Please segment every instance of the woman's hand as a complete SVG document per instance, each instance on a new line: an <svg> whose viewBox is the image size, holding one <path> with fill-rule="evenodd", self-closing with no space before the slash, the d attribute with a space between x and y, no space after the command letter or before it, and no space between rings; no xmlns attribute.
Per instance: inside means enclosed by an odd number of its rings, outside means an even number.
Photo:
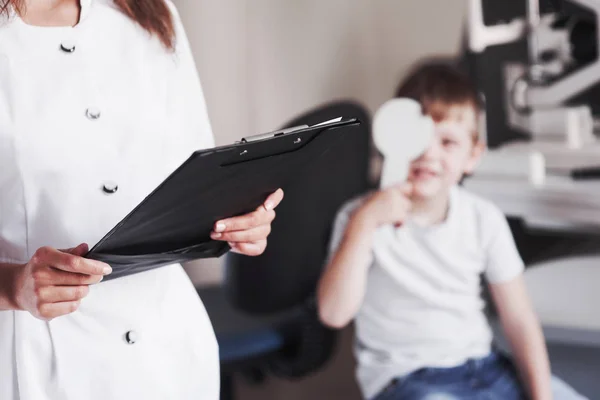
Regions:
<svg viewBox="0 0 600 400"><path fill-rule="evenodd" d="M18 270L15 277L15 303L19 310L27 311L37 318L44 320L49 320L76 311L81 301L89 292L89 285L100 282L105 275L113 271L110 266L102 262L86 259L81 256L88 252L88 245L81 244L75 248L62 251L48 247L43 247L37 250L29 262Z"/></svg>
<svg viewBox="0 0 600 400"><path fill-rule="evenodd" d="M215 225L210 237L215 240L227 241L234 252L250 256L257 256L262 254L266 248L267 244L267 238L271 231L271 223L275 217L275 209L282 200L284 195L282 190L279 189L268 197L266 201L253 212L248 214L219 221Z"/></svg>

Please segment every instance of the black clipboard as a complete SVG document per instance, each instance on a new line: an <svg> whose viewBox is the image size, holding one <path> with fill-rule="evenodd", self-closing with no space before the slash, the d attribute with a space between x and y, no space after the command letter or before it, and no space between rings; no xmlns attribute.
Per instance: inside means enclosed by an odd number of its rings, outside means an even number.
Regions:
<svg viewBox="0 0 600 400"><path fill-rule="evenodd" d="M210 233L217 220L251 212L261 205L271 193L279 188L286 189L306 166L325 168L345 154L336 153L336 149L349 135L364 134L361 121L354 119L343 120L310 127L305 126L244 138L232 145L196 151L90 250L85 257L105 262L112 266L113 272L105 277L104 281L142 272L163 266L197 259L219 257L230 249L227 243L210 239Z"/></svg>

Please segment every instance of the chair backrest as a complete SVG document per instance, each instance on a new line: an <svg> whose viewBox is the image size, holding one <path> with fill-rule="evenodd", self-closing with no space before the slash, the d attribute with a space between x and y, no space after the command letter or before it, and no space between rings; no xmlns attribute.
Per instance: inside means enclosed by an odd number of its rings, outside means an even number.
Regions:
<svg viewBox="0 0 600 400"><path fill-rule="evenodd" d="M304 303L314 291L326 259L332 226L337 212L346 201L368 190L368 177L371 136L371 123L368 111L358 103L347 101L338 101L321 106L294 119L282 128L306 124L311 125L338 117L357 118L362 122L364 134L356 135L347 141L337 154L329 155L339 159L334 168L322 170L307 167L306 172L295 178L293 184L286 188L284 200L276 210L277 214L265 253L257 257L249 257L231 253L226 255L224 289L230 302L238 309L252 314L263 314L279 312Z"/></svg>

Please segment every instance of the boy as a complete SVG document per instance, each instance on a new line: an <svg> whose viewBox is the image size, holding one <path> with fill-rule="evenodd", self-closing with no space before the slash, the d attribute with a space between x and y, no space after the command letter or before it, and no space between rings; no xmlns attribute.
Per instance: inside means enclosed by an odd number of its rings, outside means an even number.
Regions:
<svg viewBox="0 0 600 400"><path fill-rule="evenodd" d="M534 399L577 399L582 398L562 382L551 378L547 352L542 332L527 295L522 276L524 267L503 214L492 203L467 192L458 185L464 175L472 173L484 149L477 132L479 96L467 79L450 67L443 65L430 65L415 70L399 88L395 96L415 99L422 105L424 114L431 116L436 126L435 139L426 151L412 162L406 183L348 203L339 213L334 229L330 260L319 283L318 298L320 319L327 325L340 329L356 317L356 353L358 364L357 376L364 397L370 399L518 399L528 396ZM514 362L492 349L492 334L483 311L484 303L480 294L480 274L485 275L503 327L514 356Z"/></svg>

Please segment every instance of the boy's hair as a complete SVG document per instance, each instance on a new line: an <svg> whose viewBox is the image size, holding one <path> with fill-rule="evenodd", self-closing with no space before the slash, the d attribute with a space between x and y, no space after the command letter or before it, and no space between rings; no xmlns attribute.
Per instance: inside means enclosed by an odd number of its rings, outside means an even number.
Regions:
<svg viewBox="0 0 600 400"><path fill-rule="evenodd" d="M478 118L482 107L481 97L472 82L463 74L451 65L439 62L431 62L419 65L411 71L398 87L395 93L395 97L410 98L420 103L423 109L423 114L431 116L435 122L445 119L449 110L453 106L460 106L464 105L473 107ZM474 132L475 140L478 134Z"/></svg>

